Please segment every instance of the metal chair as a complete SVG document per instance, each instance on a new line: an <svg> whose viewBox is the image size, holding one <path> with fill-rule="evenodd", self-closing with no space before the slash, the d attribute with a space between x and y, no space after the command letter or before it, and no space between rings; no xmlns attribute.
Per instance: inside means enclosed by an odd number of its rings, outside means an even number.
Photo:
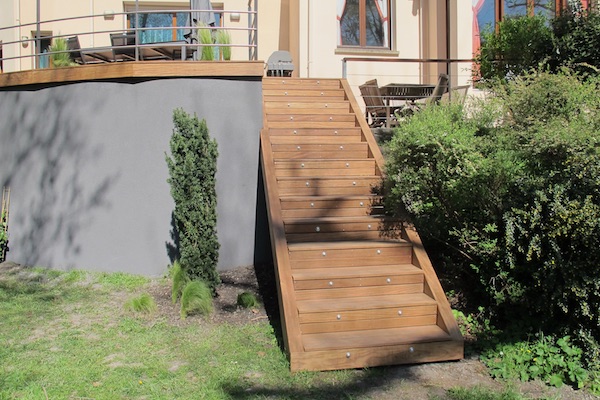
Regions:
<svg viewBox="0 0 600 400"><path fill-rule="evenodd" d="M274 76L291 77L294 70L294 66L292 60L291 54L287 51L275 51L269 58L267 62L267 76Z"/></svg>

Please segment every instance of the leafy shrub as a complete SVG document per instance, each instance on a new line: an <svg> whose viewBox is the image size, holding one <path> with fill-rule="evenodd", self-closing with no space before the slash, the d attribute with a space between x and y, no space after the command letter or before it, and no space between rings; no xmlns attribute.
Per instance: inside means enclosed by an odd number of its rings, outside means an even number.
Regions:
<svg viewBox="0 0 600 400"><path fill-rule="evenodd" d="M553 37L552 30L548 27L546 19L542 16L523 16L519 17L507 18L499 23L497 32L493 31L482 32L480 52L476 57L479 66L479 72L483 78L490 80L497 79L505 79L513 76L520 75L532 69L538 69L540 65L548 61L553 51L552 41Z"/></svg>
<svg viewBox="0 0 600 400"><path fill-rule="evenodd" d="M551 21L554 34L554 42L557 56L561 60L560 64L573 67L583 72L600 72L600 52L597 51L600 47L600 13L591 11L584 11L580 13L572 13L568 11Z"/></svg>
<svg viewBox="0 0 600 400"><path fill-rule="evenodd" d="M582 82L570 75L542 73L515 79L505 86L495 87L495 97L488 102L474 106L466 118L450 105L427 108L402 125L390 142L387 166L388 209L403 217L406 213L417 227L441 272L467 287L472 302L491 308L496 326L502 327L509 321L520 321L532 328L556 333L569 332L580 337L584 331L597 341L600 337L600 266L597 262L600 256L600 97L597 78Z"/></svg>
<svg viewBox="0 0 600 400"><path fill-rule="evenodd" d="M152 296L147 293L144 293L139 296L131 298L126 302L125 307L128 310L133 312L144 313L149 314L155 312L157 308L156 304Z"/></svg>
<svg viewBox="0 0 600 400"><path fill-rule="evenodd" d="M175 203L174 218L179 239L180 265L191 280L203 280L214 291L220 280L216 269L219 246L216 229L217 218L216 213L216 165L218 152L216 140L210 138L206 122L190 116L181 109L176 109L173 116L175 127L170 143L171 157L166 156L170 177L168 181L171 187L171 193Z"/></svg>
<svg viewBox="0 0 600 400"><path fill-rule="evenodd" d="M185 319L187 315L193 312L197 312L203 315L209 315L213 309L213 305L212 292L206 283L201 281L190 281L185 287L182 293L181 300L181 318Z"/></svg>
<svg viewBox="0 0 600 400"><path fill-rule="evenodd" d="M237 300L237 304L242 307L245 308L249 308L258 307L260 303L254 294L249 292L243 292L238 295Z"/></svg>
<svg viewBox="0 0 600 400"><path fill-rule="evenodd" d="M172 283L172 303L175 304L181 295L184 288L187 284L189 282L189 278L185 272L181 267L181 265L177 259L170 268L170 272Z"/></svg>
<svg viewBox="0 0 600 400"><path fill-rule="evenodd" d="M518 379L525 381L540 379L551 385L559 387L566 383L578 389L582 388L587 384L591 384L590 375L584 367L582 360L583 353L581 349L571 343L569 335L556 340L554 337L541 335L537 340L500 345L496 349L488 351L482 355L482 360L488 367L492 376L496 378L509 379Z"/></svg>

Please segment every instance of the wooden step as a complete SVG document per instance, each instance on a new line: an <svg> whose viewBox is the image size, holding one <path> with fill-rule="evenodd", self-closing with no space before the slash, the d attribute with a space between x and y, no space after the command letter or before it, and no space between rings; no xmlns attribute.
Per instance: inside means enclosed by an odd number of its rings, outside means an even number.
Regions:
<svg viewBox="0 0 600 400"><path fill-rule="evenodd" d="M364 142L358 143L349 142L345 143L341 141L335 144L319 144L303 143L299 141L297 144L282 144L272 145L273 155L275 161L279 161L287 159L364 159L369 157L368 144Z"/></svg>
<svg viewBox="0 0 600 400"><path fill-rule="evenodd" d="M342 349L346 350L360 348L368 348L406 344L426 343L450 340L449 334L435 324L425 326L407 327L388 329L382 329L311 334L302 335L302 339L305 351L316 351L323 350Z"/></svg>
<svg viewBox="0 0 600 400"><path fill-rule="evenodd" d="M287 102L275 101L273 102L265 102L264 107L266 113L270 115L275 114L287 114L291 113L298 114L320 114L324 112L328 112L334 114L339 114L341 113L350 114L350 107L348 101L328 102L319 101L317 102Z"/></svg>
<svg viewBox="0 0 600 400"><path fill-rule="evenodd" d="M362 258L379 259L380 264L367 264L370 265L385 265L389 264L385 260L391 257L403 257L407 256L412 257L412 247L410 243L403 240L370 240L367 241L327 242L320 243L316 242L308 243L292 243L288 244L289 256L291 261L300 260L330 260L338 258L342 259L355 258ZM409 260L403 263L410 263L413 261Z"/></svg>
<svg viewBox="0 0 600 400"><path fill-rule="evenodd" d="M287 89L273 88L265 88L262 95L267 97L266 101L274 101L269 97L280 97L281 101L292 101L291 98L296 98L296 97L305 99L307 98L322 99L327 98L329 102L331 98L345 99L345 94L343 89L326 88L320 89L303 89L293 88Z"/></svg>
<svg viewBox="0 0 600 400"><path fill-rule="evenodd" d="M284 220L291 218L307 218L330 217L345 217L371 215L383 215L382 196L370 195L364 195L362 196L307 196L285 197L281 198L281 207Z"/></svg>
<svg viewBox="0 0 600 400"><path fill-rule="evenodd" d="M337 102L348 102L347 98L343 96L338 97L330 96L325 97L319 96L293 95L282 96L281 93L274 95L263 95L263 102L275 102L279 101L292 102L322 101L326 101L330 103ZM285 92L285 90L281 90L281 92Z"/></svg>
<svg viewBox="0 0 600 400"><path fill-rule="evenodd" d="M436 306L435 300L423 293L419 294L408 294L386 295L367 297L357 297L336 299L335 301L305 300L297 302L298 312L302 315L307 315L319 313L343 312L345 316L347 312L360 312L364 310L375 310L394 309L396 314L400 311L402 316L406 307L419 307Z"/></svg>
<svg viewBox="0 0 600 400"><path fill-rule="evenodd" d="M328 196L363 195L371 193L377 193L382 183L382 177L375 175L369 176L326 177L280 177L277 179L278 183L279 196L307 196L319 195Z"/></svg>
<svg viewBox="0 0 600 400"><path fill-rule="evenodd" d="M300 290L321 289L355 287L380 286L386 286L409 283L423 283L423 271L415 266L408 264L401 265L390 265L362 267L344 267L321 269L317 268L313 269L294 270L292 274L295 289Z"/></svg>
<svg viewBox="0 0 600 400"><path fill-rule="evenodd" d="M339 89L340 87L340 83L339 79L308 79L302 78L302 79L286 77L267 77L263 79L263 87L289 87L300 86L303 88L310 88L314 87L321 88L326 88L324 87Z"/></svg>
<svg viewBox="0 0 600 400"><path fill-rule="evenodd" d="M376 172L375 159L353 159L351 160L297 160L275 161L275 171L277 177L330 177L353 176L374 176Z"/></svg>
<svg viewBox="0 0 600 400"><path fill-rule="evenodd" d="M284 221L285 231L289 242L326 241L359 240L395 239L400 237L400 232L401 226L397 220L382 216L361 216L359 217L324 217L311 219L307 218L293 219L288 219Z"/></svg>
<svg viewBox="0 0 600 400"><path fill-rule="evenodd" d="M287 144L303 145L312 144L335 144L335 145L343 143L363 143L361 136L344 136L343 138L336 136L306 136L284 135L279 136L272 136L271 141L272 145Z"/></svg>
<svg viewBox="0 0 600 400"><path fill-rule="evenodd" d="M290 129L313 128L333 128L337 129L350 128L355 127L357 123L356 121L309 121L270 121L270 119L267 123L267 128L286 128Z"/></svg>
<svg viewBox="0 0 600 400"><path fill-rule="evenodd" d="M313 137L330 136L334 136L338 137L338 140L346 140L345 136L354 136L361 137L361 132L360 127L353 127L349 128L338 129L324 128L312 128L290 129L280 129L276 128L270 129L268 133L271 138L272 143L275 136L308 136Z"/></svg>

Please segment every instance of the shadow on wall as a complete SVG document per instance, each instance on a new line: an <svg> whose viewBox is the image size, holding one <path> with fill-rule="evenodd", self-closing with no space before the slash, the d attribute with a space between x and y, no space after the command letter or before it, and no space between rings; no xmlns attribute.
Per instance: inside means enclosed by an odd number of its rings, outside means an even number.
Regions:
<svg viewBox="0 0 600 400"><path fill-rule="evenodd" d="M0 148L0 186L11 186L14 200L11 210L11 251L7 257L29 265L42 265L52 267L73 267L66 265L54 265L58 260L71 259L82 251L78 236L91 222L91 210L98 208L110 208L105 196L119 176L102 176L104 171L94 171L94 180L83 176L82 167L92 163L100 157L101 149L90 146L88 137L89 131L84 124L85 115L75 116L71 114L74 99L70 99L69 90L65 87L52 91L51 95L36 90L24 91L0 91L0 113L3 117L0 129L0 139L3 144ZM90 102L90 113L102 106L102 102L92 100L92 95L85 100Z"/></svg>

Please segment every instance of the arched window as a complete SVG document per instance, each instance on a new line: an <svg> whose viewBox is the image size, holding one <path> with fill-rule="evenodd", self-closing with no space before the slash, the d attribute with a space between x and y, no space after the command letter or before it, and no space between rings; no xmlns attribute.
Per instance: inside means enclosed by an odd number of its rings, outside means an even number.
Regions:
<svg viewBox="0 0 600 400"><path fill-rule="evenodd" d="M338 0L338 10L337 14L339 39L338 45L344 47L359 47L390 48L389 31L390 31L389 10L389 0Z"/></svg>

